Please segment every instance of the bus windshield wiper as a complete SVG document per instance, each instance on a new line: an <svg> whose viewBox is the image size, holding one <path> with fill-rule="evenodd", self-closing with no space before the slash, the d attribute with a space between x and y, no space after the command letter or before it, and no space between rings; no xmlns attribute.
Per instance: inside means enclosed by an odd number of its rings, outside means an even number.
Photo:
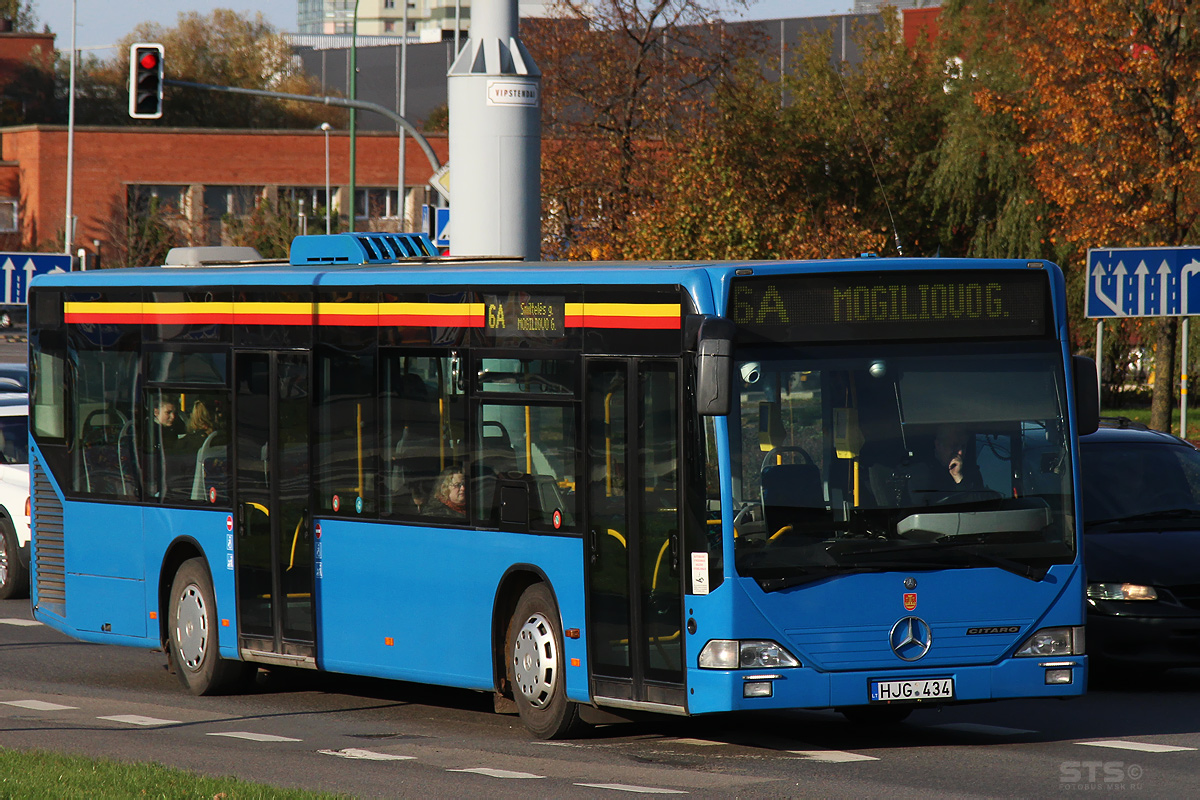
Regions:
<svg viewBox="0 0 1200 800"><path fill-rule="evenodd" d="M1137 523L1149 521L1195 518L1200 523L1200 508L1179 508L1165 509L1092 521L1087 522L1087 528L1092 529L1103 526L1109 526L1130 523Z"/></svg>
<svg viewBox="0 0 1200 800"><path fill-rule="evenodd" d="M931 568L938 566L938 562L950 561L971 566L993 566L1036 582L1042 581L1049 569L1045 567L1036 567L980 550L967 544L929 542L913 544L890 543L882 546L840 549L836 551L831 550L831 554L846 566L858 566L864 562L856 560L864 556L869 559L866 563L873 565L887 565L893 568L912 568L914 564ZM907 557L917 552L926 553L932 557L928 564L917 560ZM893 556L900 558L881 558L877 560L873 556ZM846 557L854 560L847 562Z"/></svg>

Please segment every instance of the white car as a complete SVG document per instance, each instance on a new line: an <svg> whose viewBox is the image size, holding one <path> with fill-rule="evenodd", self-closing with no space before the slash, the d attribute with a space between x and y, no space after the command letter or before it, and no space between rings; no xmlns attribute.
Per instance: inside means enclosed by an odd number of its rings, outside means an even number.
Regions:
<svg viewBox="0 0 1200 800"><path fill-rule="evenodd" d="M29 589L30 537L30 479L28 459L28 399L26 394L0 394L0 599L25 596Z"/></svg>

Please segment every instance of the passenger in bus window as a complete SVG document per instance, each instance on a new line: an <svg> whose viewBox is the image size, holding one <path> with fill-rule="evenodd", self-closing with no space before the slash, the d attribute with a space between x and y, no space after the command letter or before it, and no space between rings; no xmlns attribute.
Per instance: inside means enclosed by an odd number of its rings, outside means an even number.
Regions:
<svg viewBox="0 0 1200 800"><path fill-rule="evenodd" d="M160 393L156 398L152 408L152 423L150 432L151 460L150 486L149 490L152 496L161 497L178 494L180 479L179 458L181 450L180 420L175 402Z"/></svg>
<svg viewBox="0 0 1200 800"><path fill-rule="evenodd" d="M216 424L214 414L209 409L203 400L194 400L187 423L187 435L191 438L198 440L197 445L214 431Z"/></svg>
<svg viewBox="0 0 1200 800"><path fill-rule="evenodd" d="M458 467L452 467L443 471L439 477L430 501L422 509L425 516L459 519L465 519L466 509L465 475L462 469Z"/></svg>

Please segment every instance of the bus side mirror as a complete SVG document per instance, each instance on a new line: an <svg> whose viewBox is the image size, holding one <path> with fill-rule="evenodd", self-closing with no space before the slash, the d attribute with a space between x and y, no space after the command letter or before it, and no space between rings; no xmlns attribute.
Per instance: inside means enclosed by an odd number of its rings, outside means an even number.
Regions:
<svg viewBox="0 0 1200 800"><path fill-rule="evenodd" d="M725 416L731 411L732 380L733 324L724 318L709 316L701 321L697 337L696 374L696 398L698 414L702 416Z"/></svg>
<svg viewBox="0 0 1200 800"><path fill-rule="evenodd" d="M1076 355L1072 357L1072 364L1075 394L1075 411L1076 429L1078 436L1093 433L1098 429L1100 415L1098 378L1095 361L1089 357Z"/></svg>

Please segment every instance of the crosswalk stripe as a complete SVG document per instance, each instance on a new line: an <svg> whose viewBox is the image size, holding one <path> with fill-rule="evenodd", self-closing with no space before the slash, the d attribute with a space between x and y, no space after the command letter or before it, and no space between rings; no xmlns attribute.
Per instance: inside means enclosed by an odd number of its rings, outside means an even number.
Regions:
<svg viewBox="0 0 1200 800"><path fill-rule="evenodd" d="M14 618L7 618L3 619L0 619L0 624L4 624L8 625L26 627L40 626L43 623L33 620Z"/></svg>
<svg viewBox="0 0 1200 800"><path fill-rule="evenodd" d="M242 739L260 742L298 742L303 741L300 739L275 735L250 732L236 731L230 731L228 732L218 732L208 733L209 736L217 736Z"/></svg>
<svg viewBox="0 0 1200 800"><path fill-rule="evenodd" d="M474 773L490 777L506 779L540 779L546 777L544 776L523 772L521 772L481 767L479 768L449 769L450 772Z"/></svg>
<svg viewBox="0 0 1200 800"><path fill-rule="evenodd" d="M0 701L4 704L39 711L46 711L69 710L76 709L79 707L58 704L36 700L19 700L15 701Z"/></svg>
<svg viewBox="0 0 1200 800"><path fill-rule="evenodd" d="M1102 740L1100 741L1090 741L1076 742L1076 744L1153 753L1187 751L1193 751L1198 748L1190 747L1166 745L1119 740Z"/></svg>
<svg viewBox="0 0 1200 800"><path fill-rule="evenodd" d="M137 715L115 715L111 716L102 716L97 718L100 719L142 726L152 726L180 724L180 720L169 720Z"/></svg>
<svg viewBox="0 0 1200 800"><path fill-rule="evenodd" d="M316 751L320 754L330 755L350 759L384 761L414 760L416 756L390 754L355 748L345 748L340 750L323 749Z"/></svg>
<svg viewBox="0 0 1200 800"><path fill-rule="evenodd" d="M846 763L860 761L880 760L876 757L843 751L821 750L809 751L797 750L787 750L788 753L802 757L806 760L833 763Z"/></svg>
<svg viewBox="0 0 1200 800"><path fill-rule="evenodd" d="M653 787L619 784L587 783L576 783L575 785L588 788L606 789L634 793L657 794L687 794L686 791Z"/></svg>

